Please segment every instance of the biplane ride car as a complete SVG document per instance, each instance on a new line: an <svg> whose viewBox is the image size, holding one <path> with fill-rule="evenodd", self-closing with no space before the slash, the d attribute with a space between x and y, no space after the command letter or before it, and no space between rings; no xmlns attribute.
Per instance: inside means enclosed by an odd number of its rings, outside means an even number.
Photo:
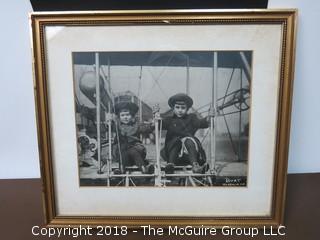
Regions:
<svg viewBox="0 0 320 240"><path fill-rule="evenodd" d="M251 64L252 55L251 51L199 51L180 52L73 52L77 136L78 141L79 175L81 186L173 186L246 186L247 176L250 96ZM165 153L168 135L172 129L168 127L168 119L177 114L174 105L170 105L173 96L192 96L192 102L190 106L180 99L177 103L188 106L185 115L203 124L180 138L180 147L176 149L178 158L183 161L168 160ZM187 146L188 140L196 149L196 153L202 151L201 160L198 153L196 162L186 155L191 154Z"/></svg>

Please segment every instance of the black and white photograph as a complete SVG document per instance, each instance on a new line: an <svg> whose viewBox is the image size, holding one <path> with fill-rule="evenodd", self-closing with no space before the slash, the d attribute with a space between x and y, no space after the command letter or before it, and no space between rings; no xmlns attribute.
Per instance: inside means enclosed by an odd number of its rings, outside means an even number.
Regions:
<svg viewBox="0 0 320 240"><path fill-rule="evenodd" d="M209 187L222 186L247 187L248 154L250 123L250 89L253 51L183 51L127 52L72 52L73 68L74 96L76 119L79 177L80 186L143 187Z"/></svg>
<svg viewBox="0 0 320 240"><path fill-rule="evenodd" d="M280 225L284 207L292 85L296 11L239 11L160 11L130 11L90 12L50 15L33 15L36 104L40 144L41 170L48 223L59 225L88 223L93 226L119 225L125 222L134 227L145 225L167 226L173 223L179 226L200 224L211 226L263 226L267 224Z"/></svg>

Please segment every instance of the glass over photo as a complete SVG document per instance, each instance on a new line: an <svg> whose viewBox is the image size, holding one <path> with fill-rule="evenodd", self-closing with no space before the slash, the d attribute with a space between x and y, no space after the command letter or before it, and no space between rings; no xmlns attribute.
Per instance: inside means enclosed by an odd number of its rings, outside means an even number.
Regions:
<svg viewBox="0 0 320 240"><path fill-rule="evenodd" d="M156 52L76 52L72 53L78 156L79 178L80 186L143 187L211 187L220 186L245 187L247 183L248 155L250 121L250 89L253 51L158 51Z"/></svg>

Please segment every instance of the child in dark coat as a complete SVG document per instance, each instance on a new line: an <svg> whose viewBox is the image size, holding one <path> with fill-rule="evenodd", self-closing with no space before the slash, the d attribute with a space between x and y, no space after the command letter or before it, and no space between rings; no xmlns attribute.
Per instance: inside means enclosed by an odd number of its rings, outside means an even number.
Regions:
<svg viewBox="0 0 320 240"><path fill-rule="evenodd" d="M152 124L140 124L136 122L135 117L138 110L138 106L134 103L130 102L120 102L115 105L115 112L117 116L116 123L116 135L115 140L113 146L113 156L119 160L121 157L122 161L123 169L127 167L136 165L143 173L154 173L154 166L149 164L146 158L146 150L144 146L140 140L140 133L149 133L153 131Z"/></svg>
<svg viewBox="0 0 320 240"><path fill-rule="evenodd" d="M209 128L210 117L199 119L194 113L188 114L188 110L193 106L193 99L186 94L180 93L169 98L168 103L173 112L173 115L162 119L162 126L163 130L167 130L165 141L165 145L161 152L161 155L168 163L165 169L166 173L173 173L174 169L174 165L182 165L191 164L193 173L205 173L208 169L208 165L206 162L206 157L200 141L194 136L198 129Z"/></svg>

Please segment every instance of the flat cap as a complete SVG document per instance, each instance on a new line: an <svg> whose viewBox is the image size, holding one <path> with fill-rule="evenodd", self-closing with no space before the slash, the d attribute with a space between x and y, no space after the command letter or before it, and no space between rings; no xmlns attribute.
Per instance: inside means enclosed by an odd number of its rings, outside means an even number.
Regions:
<svg viewBox="0 0 320 240"><path fill-rule="evenodd" d="M179 94L176 94L169 98L168 103L168 104L172 109L176 103L181 104L186 104L187 108L191 108L193 104L193 101L191 97L190 98L187 94L181 93L177 93Z"/></svg>

